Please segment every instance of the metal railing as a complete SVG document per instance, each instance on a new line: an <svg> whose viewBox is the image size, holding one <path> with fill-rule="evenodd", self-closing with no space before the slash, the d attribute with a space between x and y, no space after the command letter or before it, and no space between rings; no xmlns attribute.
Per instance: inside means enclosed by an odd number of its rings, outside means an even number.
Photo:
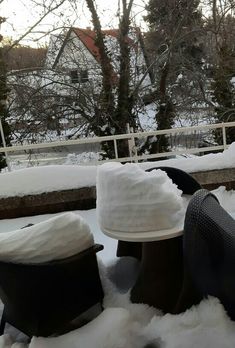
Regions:
<svg viewBox="0 0 235 348"><path fill-rule="evenodd" d="M235 122L228 122L224 123L212 124L187 127L175 128L155 131L132 133L109 136L85 138L73 140L55 141L44 143L22 145L6 146L0 147L0 152L5 153L7 159L9 160L9 155L14 152L20 152L30 150L36 150L41 149L62 147L67 146L85 144L93 144L95 143L100 144L111 141L113 145L115 157L108 160L99 160L95 162L91 162L88 164L100 164L109 161L116 161L123 162L127 161L136 162L165 157L170 157L182 154L198 154L206 152L210 152L220 150L225 150L228 146L226 140L226 129L229 128L235 127ZM209 146L185 148L181 149L177 148L172 151L160 153L138 155L138 148L136 143L146 138L154 136L164 135L168 137L179 134L194 134L197 132L206 132L215 130L220 128L221 134L222 144ZM127 139L129 148L129 157L119 157L118 150L118 141Z"/></svg>

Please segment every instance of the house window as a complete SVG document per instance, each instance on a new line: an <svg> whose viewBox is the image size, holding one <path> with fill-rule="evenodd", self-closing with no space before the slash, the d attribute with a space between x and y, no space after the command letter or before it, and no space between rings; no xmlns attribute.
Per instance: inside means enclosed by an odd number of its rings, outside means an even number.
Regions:
<svg viewBox="0 0 235 348"><path fill-rule="evenodd" d="M136 71L138 75L139 75L145 72L145 67L142 65L137 65L136 67Z"/></svg>
<svg viewBox="0 0 235 348"><path fill-rule="evenodd" d="M78 70L71 70L70 73L71 83L78 83L79 81Z"/></svg>
<svg viewBox="0 0 235 348"><path fill-rule="evenodd" d="M83 82L87 82L89 80L88 77L88 70L81 70L80 73L80 81Z"/></svg>
<svg viewBox="0 0 235 348"><path fill-rule="evenodd" d="M85 93L80 92L79 95L78 100L79 98L79 104L81 108L83 108L87 106L87 103L86 98L84 94Z"/></svg>

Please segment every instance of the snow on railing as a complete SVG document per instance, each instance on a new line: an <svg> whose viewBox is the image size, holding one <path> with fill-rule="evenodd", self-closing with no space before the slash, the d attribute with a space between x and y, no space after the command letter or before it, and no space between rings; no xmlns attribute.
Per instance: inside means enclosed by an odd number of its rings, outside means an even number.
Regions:
<svg viewBox="0 0 235 348"><path fill-rule="evenodd" d="M104 142L112 141L113 142L115 158L107 160L98 160L95 162L90 162L85 164L100 164L109 161L116 161L123 162L128 161L135 162L164 157L171 157L176 155L189 154L194 154L214 151L219 150L225 150L228 146L226 140L226 128L230 128L235 127L235 122L228 122L224 123L213 124L176 128L146 132L130 133L117 135L98 137L85 138L73 140L57 141L43 143L22 145L6 146L0 147L0 152L4 152L8 161L10 153L41 149L63 147L68 147L73 145L90 144L101 144ZM153 136L157 136L161 135L172 136L179 134L192 135L199 131L209 131L219 129L222 131L222 145L216 145L199 147L197 146L189 148L185 147L182 149L179 147L172 151L152 154L144 154L138 155L138 149L136 145L136 140L139 140ZM118 152L118 146L117 141L121 140L127 140L129 148L129 157L119 157ZM8 162L8 168L10 171L10 166ZM38 163L41 160L37 159Z"/></svg>

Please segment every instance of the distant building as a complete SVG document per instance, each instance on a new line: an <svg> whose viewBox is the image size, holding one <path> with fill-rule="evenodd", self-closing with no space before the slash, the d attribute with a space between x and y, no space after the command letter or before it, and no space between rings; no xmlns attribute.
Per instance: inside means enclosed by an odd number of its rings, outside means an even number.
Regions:
<svg viewBox="0 0 235 348"><path fill-rule="evenodd" d="M82 124L82 118L84 107L92 113L93 101L98 98L101 90L102 75L100 63L100 57L99 50L95 43L95 32L89 28L85 29L77 28L70 28L67 33L58 35L52 35L49 44L45 61L44 68L33 70L14 71L9 74L9 82L12 88L12 97L15 101L11 104L14 111L13 119L18 114L17 127L24 127L24 121L27 121L29 128L30 120L35 121L40 130L45 129L57 130L60 133L65 129L77 127ZM138 28L131 28L128 38L130 49L131 88L134 88L141 81L142 86L146 89L150 88L153 81L151 74L151 69L146 73L148 66L148 60L145 50L141 33ZM114 83L118 83L119 61L118 29L103 30L105 44L112 63ZM20 106L16 112L20 100L24 102ZM26 98L23 93L27 94ZM32 98L29 97L31 92Z"/></svg>
<svg viewBox="0 0 235 348"><path fill-rule="evenodd" d="M99 50L95 43L95 33L92 29L71 28L63 38L61 35L51 37L45 64L46 68L52 69L54 71L62 71L67 72L67 76L71 83L85 83L95 79L100 80L101 75L100 62L100 55ZM142 35L138 28L131 28L128 38L128 42L130 46L132 84L141 79L146 71L148 64L147 56L145 52ZM119 58L119 48L118 41L119 29L102 30L107 50L112 62L114 73L115 74L118 82ZM151 69L145 79L145 85L151 85Z"/></svg>

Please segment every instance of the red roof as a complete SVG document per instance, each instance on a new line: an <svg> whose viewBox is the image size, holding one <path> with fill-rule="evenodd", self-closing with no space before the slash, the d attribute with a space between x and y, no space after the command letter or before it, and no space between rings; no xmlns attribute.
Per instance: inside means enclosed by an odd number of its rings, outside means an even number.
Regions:
<svg viewBox="0 0 235 348"><path fill-rule="evenodd" d="M98 47L95 44L95 40L96 34L94 30L89 29L73 28L73 30L82 42L97 60L100 61L100 56ZM107 30L102 30L102 33L105 35L111 36L115 38L118 38L119 33L119 29L109 29ZM134 47L136 47L132 39L128 38L128 43Z"/></svg>

